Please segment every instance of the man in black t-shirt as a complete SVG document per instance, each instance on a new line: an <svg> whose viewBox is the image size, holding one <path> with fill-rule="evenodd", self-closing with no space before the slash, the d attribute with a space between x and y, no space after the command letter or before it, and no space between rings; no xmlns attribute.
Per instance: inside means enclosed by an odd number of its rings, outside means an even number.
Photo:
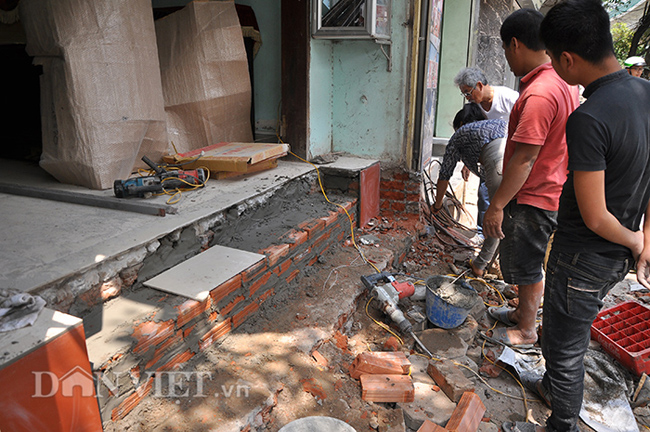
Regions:
<svg viewBox="0 0 650 432"><path fill-rule="evenodd" d="M584 380L583 358L588 348L591 326L603 304L602 299L614 285L624 278L635 261L639 258L639 281L649 287L647 266L650 261L650 221L648 203L650 199L650 82L631 76L621 68L614 54L608 15L599 0L568 0L554 6L547 14L541 25L541 35L557 74L568 83L583 85L586 101L569 117L566 127L569 175L562 191L558 215L558 224L547 265L542 326L542 349L547 369L543 379L531 385L553 407L545 430L578 432L577 424L583 396ZM535 431L535 425L525 423L518 425L521 431ZM644 231L639 231L641 219L646 214Z"/></svg>

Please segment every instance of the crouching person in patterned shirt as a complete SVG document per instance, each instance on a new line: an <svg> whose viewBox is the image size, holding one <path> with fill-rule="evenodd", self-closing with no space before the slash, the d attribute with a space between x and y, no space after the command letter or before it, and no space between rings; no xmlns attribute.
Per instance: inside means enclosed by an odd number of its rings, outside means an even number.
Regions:
<svg viewBox="0 0 650 432"><path fill-rule="evenodd" d="M437 183L436 199L432 209L437 212L442 208L444 196L457 163L461 160L471 172L484 180L488 190L488 195L491 199L501 182L507 122L501 119L495 119L487 120L485 115L478 105L474 103L467 103L456 115L453 122L455 132L448 142L441 166ZM480 277L492 259L499 244L499 239L487 237L477 257L470 263L473 273Z"/></svg>

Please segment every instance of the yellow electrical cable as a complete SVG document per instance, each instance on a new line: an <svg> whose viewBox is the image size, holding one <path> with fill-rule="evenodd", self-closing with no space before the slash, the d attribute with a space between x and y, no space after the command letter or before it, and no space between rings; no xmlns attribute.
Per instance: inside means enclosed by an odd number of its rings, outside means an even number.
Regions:
<svg viewBox="0 0 650 432"><path fill-rule="evenodd" d="M380 322L371 316L370 315L368 311L368 307L373 298L371 297L368 301L365 308L366 315L382 328L391 334L395 337L396 337L400 344L401 345L403 345L403 340L385 324Z"/></svg>
<svg viewBox="0 0 650 432"><path fill-rule="evenodd" d="M351 236L352 243L361 256L364 261L369 264L379 273L381 272L374 264L366 259L362 252L360 248L356 243L355 239L354 230L353 219L345 207L337 203L331 202L326 193L322 184L320 173L318 167L314 164L304 159L289 150L288 153L289 153L302 161L311 165L315 168L317 175L320 188L322 193L326 200L326 201L339 207L344 211L348 218L350 222L350 226ZM283 142L279 136L278 135L279 142Z"/></svg>

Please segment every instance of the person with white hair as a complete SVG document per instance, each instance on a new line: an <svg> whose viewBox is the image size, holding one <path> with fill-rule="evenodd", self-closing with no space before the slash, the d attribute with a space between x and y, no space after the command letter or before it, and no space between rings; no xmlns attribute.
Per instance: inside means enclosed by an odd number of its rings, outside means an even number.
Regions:
<svg viewBox="0 0 650 432"><path fill-rule="evenodd" d="M485 75L481 69L476 67L462 68L454 79L455 85L459 87L462 95L470 102L474 102L478 104L486 115L487 119L494 119L501 118L507 122L512 108L519 96L519 92L504 86L493 86L489 84Z"/></svg>

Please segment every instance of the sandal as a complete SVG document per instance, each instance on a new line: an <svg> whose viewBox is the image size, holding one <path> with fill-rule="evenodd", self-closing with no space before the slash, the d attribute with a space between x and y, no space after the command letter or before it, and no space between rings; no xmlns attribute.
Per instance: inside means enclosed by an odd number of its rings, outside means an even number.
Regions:
<svg viewBox="0 0 650 432"><path fill-rule="evenodd" d="M509 313L515 309L504 306L498 307L494 307L489 307L487 311L489 316L495 320L499 321L509 327L517 325L509 319Z"/></svg>

